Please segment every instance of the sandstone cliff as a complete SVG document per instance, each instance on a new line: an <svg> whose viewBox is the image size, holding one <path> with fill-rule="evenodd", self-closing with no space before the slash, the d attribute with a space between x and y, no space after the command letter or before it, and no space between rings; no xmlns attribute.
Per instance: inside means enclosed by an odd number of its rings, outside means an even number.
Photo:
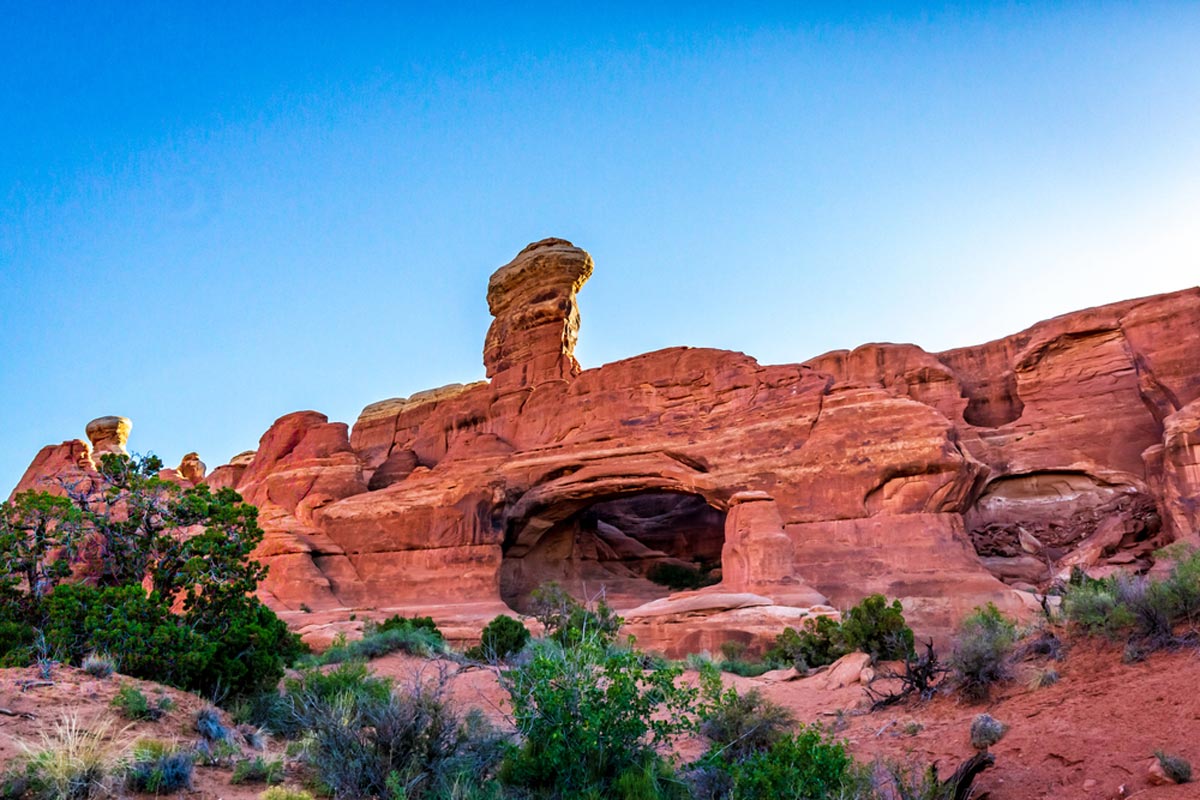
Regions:
<svg viewBox="0 0 1200 800"><path fill-rule="evenodd" d="M233 485L259 507L267 537L258 555L272 568L263 597L300 629L347 619L351 609L429 613L470 630L506 608L522 609L536 584L554 578L582 596L604 591L646 643L676 652L715 646L726 638L752 639L875 592L901 598L917 629L941 633L971 607L991 600L1013 612L1029 606L1034 593L1071 568L1147 570L1153 550L1173 540L1200 540L1200 288L1058 316L1004 340L935 354L912 345L872 344L795 364L767 366L736 352L676 347L582 371L572 354L580 325L575 296L593 270L591 256L561 239L533 243L491 277L487 300L494 318L483 349L488 382L452 386L367 406L351 429L310 410L282 417L264 434L258 448L204 478L214 485ZM71 441L40 452L18 489L89 465L86 445ZM676 595L652 580L664 567L707 569L719 584ZM194 456L175 472L181 480L198 480L204 468Z"/></svg>

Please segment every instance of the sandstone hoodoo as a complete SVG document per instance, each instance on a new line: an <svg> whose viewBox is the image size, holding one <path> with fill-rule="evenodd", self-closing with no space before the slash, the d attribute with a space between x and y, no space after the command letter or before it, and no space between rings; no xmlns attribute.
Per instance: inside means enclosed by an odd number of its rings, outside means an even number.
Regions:
<svg viewBox="0 0 1200 800"><path fill-rule="evenodd" d="M584 370L573 357L580 321L576 296L594 268L589 254L561 238L533 243L491 277L487 299L493 318L483 349L488 380L367 405L352 429L309 410L282 417L265 433L257 449L206 475L198 458L184 458L179 479L234 487L258 507L267 536L258 554L271 568L263 599L303 631L346 622L352 610L429 614L468 637L496 612L525 609L535 586L553 579L581 598L604 591L645 645L678 652L769 635L812 614L829 614L875 592L899 598L918 632L942 633L967 610L990 601L1011 612L1036 605L1035 593L1075 567L1095 572L1150 569L1156 549L1177 540L1200 541L1200 290L1193 289L1066 314L1004 339L936 354L912 345L872 344L794 364L766 366L741 353L679 346ZM123 446L129 426L98 421L87 428L94 445L70 441L41 451L18 488L51 484L56 476L87 473L94 451ZM695 578L694 588L681 589L680 576Z"/></svg>

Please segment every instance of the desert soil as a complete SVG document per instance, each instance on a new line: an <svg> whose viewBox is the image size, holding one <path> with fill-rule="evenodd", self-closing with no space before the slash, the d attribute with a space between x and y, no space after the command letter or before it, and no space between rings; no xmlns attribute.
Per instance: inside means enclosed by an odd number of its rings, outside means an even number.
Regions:
<svg viewBox="0 0 1200 800"><path fill-rule="evenodd" d="M1028 666L1021 679L1003 687L988 703L975 705L944 695L924 704L867 713L860 684L829 691L812 678L788 681L726 676L740 691L755 688L793 711L802 722L818 721L835 728L860 760L879 758L937 765L944 776L972 754L967 732L974 715L985 711L1010 726L1006 737L992 749L997 763L976 782L994 800L1142 798L1200 798L1199 784L1151 786L1147 769L1155 750L1164 750L1200 763L1200 655L1191 650L1154 654L1142 663L1123 664L1119 647L1084 640L1071 645L1065 660L1036 666L1058 670L1060 682L1043 688L1031 688L1034 666ZM20 756L22 741L36 746L41 736L62 714L74 714L88 726L112 714L111 702L121 682L133 683L152 698L163 690L176 701L176 708L159 721L133 723L118 734L125 742L144 737L195 742L194 714L207 703L194 695L119 676L100 680L72 667L56 667L51 686L21 684L38 678L35 668L0 670L0 708L16 716L0 715L0 765ZM450 697L463 708L477 707L499 725L507 725L505 696L492 669L465 668L396 654L372 661L373 670L402 682L448 670ZM229 767L196 767L195 790L181 795L202 800L249 800L261 793L263 786L231 786ZM682 757L698 755L704 745L696 740L680 745ZM268 755L280 757L284 743L268 743Z"/></svg>

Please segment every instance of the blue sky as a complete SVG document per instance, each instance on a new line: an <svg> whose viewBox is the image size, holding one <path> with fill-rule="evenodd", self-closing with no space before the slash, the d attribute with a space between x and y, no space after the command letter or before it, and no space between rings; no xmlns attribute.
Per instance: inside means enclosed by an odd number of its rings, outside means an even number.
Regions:
<svg viewBox="0 0 1200 800"><path fill-rule="evenodd" d="M282 414L311 407L350 423L367 402L482 376L486 278L529 242L553 234L591 251L597 272L581 294L580 360L587 367L678 343L742 350L767 363L796 361L870 341L912 341L934 350L986 341L1073 309L1197 284L1200 272L1200 4L902 4L603 4L19 3L0 0L0 418L0 495L6 494L40 446L82 436L87 420L110 413L133 418L132 448L174 462L193 449L212 467L247 448Z"/></svg>

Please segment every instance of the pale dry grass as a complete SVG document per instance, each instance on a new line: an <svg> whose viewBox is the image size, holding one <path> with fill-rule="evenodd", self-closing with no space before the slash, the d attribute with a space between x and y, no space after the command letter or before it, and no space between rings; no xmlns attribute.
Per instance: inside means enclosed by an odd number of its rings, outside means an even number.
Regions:
<svg viewBox="0 0 1200 800"><path fill-rule="evenodd" d="M110 797L126 766L132 744L128 726L118 728L111 717L106 716L86 726L76 713L66 712L46 729L41 730L37 741L18 741L18 745L25 755L33 776L45 796L70 800L87 800L100 797Z"/></svg>

